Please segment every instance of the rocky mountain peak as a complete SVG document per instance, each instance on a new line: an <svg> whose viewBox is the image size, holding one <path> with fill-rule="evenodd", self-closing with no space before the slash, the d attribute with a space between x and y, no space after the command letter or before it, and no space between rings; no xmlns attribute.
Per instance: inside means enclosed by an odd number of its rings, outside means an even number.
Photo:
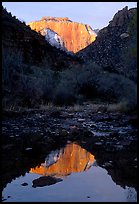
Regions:
<svg viewBox="0 0 139 204"><path fill-rule="evenodd" d="M74 22L72 22L69 18L65 17L59 18L61 17L42 17L42 19L38 21L31 22L28 24L31 28L31 29L41 33L41 34L45 36L45 34L44 30L49 29L54 32L58 35L62 43L63 44L60 44L65 46L61 48L70 52L76 53L77 52L88 46L90 44L95 40L97 35L96 34L93 30L90 25ZM55 43L54 47L56 45Z"/></svg>
<svg viewBox="0 0 139 204"><path fill-rule="evenodd" d="M125 7L121 10L120 10L115 14L113 18L109 23L109 27L111 27L120 26L120 27L124 26L124 25L130 18L132 14L133 13L135 12L131 12L135 9L129 9L128 11L128 6L127 6Z"/></svg>

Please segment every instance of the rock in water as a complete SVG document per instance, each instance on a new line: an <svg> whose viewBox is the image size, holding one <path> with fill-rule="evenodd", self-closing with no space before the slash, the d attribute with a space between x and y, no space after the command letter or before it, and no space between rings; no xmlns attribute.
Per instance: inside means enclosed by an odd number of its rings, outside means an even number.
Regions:
<svg viewBox="0 0 139 204"><path fill-rule="evenodd" d="M36 187L41 187L55 184L56 183L62 181L62 179L49 176L43 176L37 179L33 180L33 185L31 186L35 188Z"/></svg>

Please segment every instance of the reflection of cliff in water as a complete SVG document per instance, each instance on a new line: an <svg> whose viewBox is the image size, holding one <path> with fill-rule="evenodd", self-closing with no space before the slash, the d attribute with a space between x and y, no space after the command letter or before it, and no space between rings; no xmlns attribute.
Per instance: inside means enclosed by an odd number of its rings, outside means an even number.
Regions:
<svg viewBox="0 0 139 204"><path fill-rule="evenodd" d="M109 151L107 145L96 146L92 138L88 138L83 143L80 139L80 147L78 144L79 153L77 153L76 159L70 168L73 167L74 172L80 171L80 172L84 170L88 161L88 165L86 169L89 168L89 161L91 162L95 161L93 155L95 155L98 166L102 166L111 159L113 165L104 167L112 178L116 184L118 184L123 187L128 186L133 187L137 189L137 169L134 164L137 153L136 145L132 145L128 148L122 150L114 151ZM45 175L47 168L47 173L51 174L52 169L56 168L56 165L60 165L61 160L59 156L65 157L67 156L55 149L61 148L56 143L54 149L54 143L51 144L51 141L49 144L41 145L31 153L23 152L22 149L24 149L24 143L20 143L18 140L18 144L6 150L2 149L2 190L9 183L14 179L20 176L24 176L26 172L39 173ZM57 161L56 157L54 162L50 157L50 152L56 153L58 159ZM48 169L44 164L37 167L37 165L45 161L46 159ZM61 171L61 175L67 175L69 170ZM82 163L79 167L79 163L77 158L81 158ZM65 170L67 163L69 169L70 162L67 157L67 159L69 162L65 163ZM86 155L86 159L83 160L83 155ZM59 141L59 143L63 144L63 141ZM70 152L72 148L70 146L69 150ZM75 169L75 164L78 165ZM70 169L69 173L73 172ZM80 152L87 152L84 154ZM55 169L54 173L57 173ZM69 146L72 144L68 144ZM68 150L63 150L66 151ZM52 164L54 165L49 165Z"/></svg>
<svg viewBox="0 0 139 204"><path fill-rule="evenodd" d="M38 166L34 168L31 168L30 173L35 173L45 175L51 175L60 177L61 176L65 176L70 174L73 172L80 172L88 170L94 162L95 160L93 155L84 149L80 146L74 143L70 143L72 144L67 144L66 147L59 150L53 151L46 157L45 161L46 162L40 165L42 166Z"/></svg>

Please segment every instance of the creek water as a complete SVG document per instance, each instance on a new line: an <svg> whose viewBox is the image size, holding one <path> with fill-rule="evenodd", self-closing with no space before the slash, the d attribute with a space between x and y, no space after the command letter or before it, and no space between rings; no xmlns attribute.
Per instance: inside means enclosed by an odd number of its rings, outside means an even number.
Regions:
<svg viewBox="0 0 139 204"><path fill-rule="evenodd" d="M105 167L106 166L111 166L111 161L106 165L100 166L97 161L96 157L78 144L79 143L71 142L58 149L50 151L46 156L43 162L39 163L36 167L32 167L23 175L15 177L13 180L6 185L2 192L2 201L5 202L137 202L137 193L136 189L132 186L127 185L123 187L115 182ZM55 178L55 182L53 184L52 179ZM49 178L49 181L46 179Z"/></svg>

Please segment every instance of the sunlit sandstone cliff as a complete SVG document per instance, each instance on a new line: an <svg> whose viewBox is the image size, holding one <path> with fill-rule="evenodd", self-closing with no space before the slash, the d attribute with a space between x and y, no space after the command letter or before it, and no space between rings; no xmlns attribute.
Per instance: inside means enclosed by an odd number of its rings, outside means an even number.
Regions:
<svg viewBox="0 0 139 204"><path fill-rule="evenodd" d="M62 150L60 150L59 155L59 157L56 162L53 163L47 167L47 161L43 164L42 165L35 168L31 168L30 171L30 173L35 173L48 176L47 175L60 177L68 175L73 172L80 172L88 170L90 166L94 163L95 159L93 155L88 152L84 149L79 146L79 145L72 143L73 144L69 144ZM58 156L56 155L56 153L54 157Z"/></svg>
<svg viewBox="0 0 139 204"><path fill-rule="evenodd" d="M46 35L48 29L55 33L55 40L58 41L56 42L61 41L64 46L67 50L75 53L82 49L86 47L94 41L96 37L96 34L89 25L75 22L72 22L70 19L66 18L47 17L43 17L42 19L37 21L31 22L28 25L34 30L41 33L42 35ZM46 38L48 39L48 35Z"/></svg>

